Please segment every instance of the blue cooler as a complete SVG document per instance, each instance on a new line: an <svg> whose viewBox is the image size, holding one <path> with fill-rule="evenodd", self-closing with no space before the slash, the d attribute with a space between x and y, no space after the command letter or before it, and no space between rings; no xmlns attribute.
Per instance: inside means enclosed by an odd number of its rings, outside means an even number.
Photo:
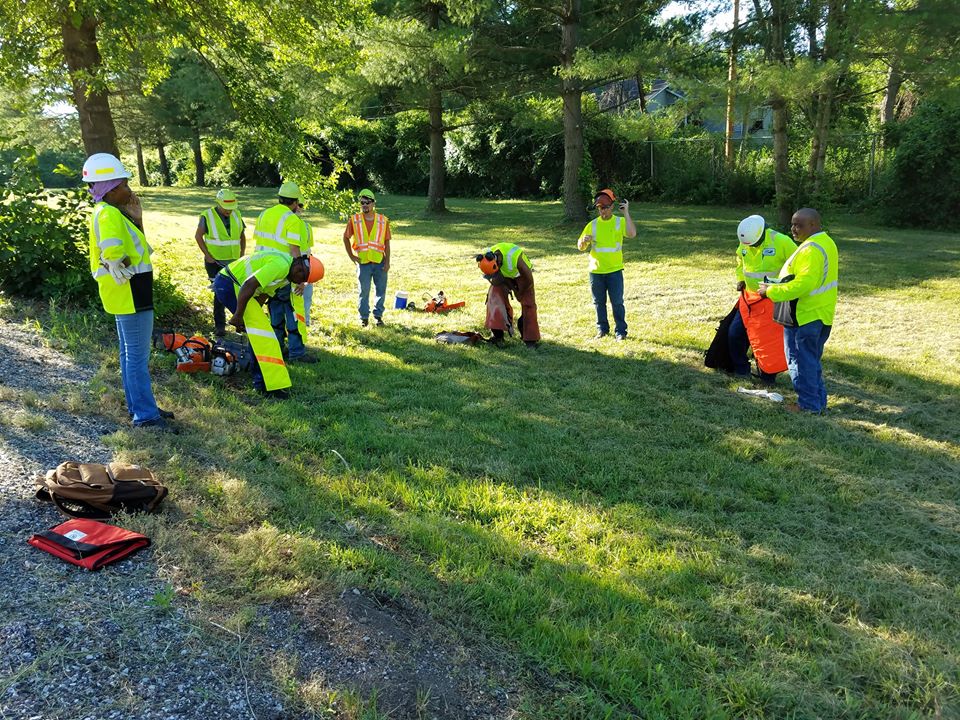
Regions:
<svg viewBox="0 0 960 720"><path fill-rule="evenodd" d="M408 293L405 291L398 291L395 296L395 300L394 309L404 309L407 307L408 299Z"/></svg>

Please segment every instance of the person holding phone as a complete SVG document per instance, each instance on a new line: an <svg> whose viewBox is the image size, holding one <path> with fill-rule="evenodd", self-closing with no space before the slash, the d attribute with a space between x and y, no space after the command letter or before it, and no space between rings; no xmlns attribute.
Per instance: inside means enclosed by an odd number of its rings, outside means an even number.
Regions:
<svg viewBox="0 0 960 720"><path fill-rule="evenodd" d="M594 203L599 216L586 225L579 237L577 247L582 252L589 251L590 261L589 266L590 286L597 317L597 332L595 337L599 339L609 335L610 327L607 312L607 297L613 310L615 338L619 341L626 340L628 327L625 319L623 263L622 247L624 238L635 238L638 232L629 212L629 202L624 199L618 205L624 217L614 216L613 206L617 199L612 189L603 189L595 195Z"/></svg>

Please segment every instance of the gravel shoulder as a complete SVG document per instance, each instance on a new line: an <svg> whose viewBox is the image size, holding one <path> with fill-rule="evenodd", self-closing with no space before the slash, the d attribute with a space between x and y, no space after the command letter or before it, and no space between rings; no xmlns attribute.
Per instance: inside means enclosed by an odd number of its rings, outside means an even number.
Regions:
<svg viewBox="0 0 960 720"><path fill-rule="evenodd" d="M158 547L149 548L95 574L72 566L27 545L29 536L65 520L52 505L34 500L32 477L70 458L107 463L114 456L104 437L122 429L113 420L87 413L80 403L95 372L46 346L36 329L0 318L0 686L0 718L182 720L225 718L285 719L327 717L439 718L516 718L522 695L514 676L491 650L467 647L452 633L412 606L354 588L337 593L306 593L286 603L251 608L252 619L241 632L215 623L204 607L176 593L170 581L176 570Z"/></svg>

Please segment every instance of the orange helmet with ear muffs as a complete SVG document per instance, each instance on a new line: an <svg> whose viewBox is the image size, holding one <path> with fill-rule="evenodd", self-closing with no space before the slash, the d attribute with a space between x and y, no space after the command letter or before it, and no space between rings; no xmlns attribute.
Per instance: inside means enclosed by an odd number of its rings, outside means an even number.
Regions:
<svg viewBox="0 0 960 720"><path fill-rule="evenodd" d="M476 255L476 260L481 271L485 277L488 277L494 275L501 269L496 254L492 251L488 250L485 253Z"/></svg>

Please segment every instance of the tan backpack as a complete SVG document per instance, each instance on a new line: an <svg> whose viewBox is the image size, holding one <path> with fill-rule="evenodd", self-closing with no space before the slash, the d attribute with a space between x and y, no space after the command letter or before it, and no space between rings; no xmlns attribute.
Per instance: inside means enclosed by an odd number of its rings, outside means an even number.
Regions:
<svg viewBox="0 0 960 720"><path fill-rule="evenodd" d="M139 466L122 463L111 463L107 465L66 461L45 475L36 477L35 482L37 486L36 497L41 500L51 501L66 515L79 518L106 519L116 512L153 512L168 493L168 489L154 477L150 471Z"/></svg>

